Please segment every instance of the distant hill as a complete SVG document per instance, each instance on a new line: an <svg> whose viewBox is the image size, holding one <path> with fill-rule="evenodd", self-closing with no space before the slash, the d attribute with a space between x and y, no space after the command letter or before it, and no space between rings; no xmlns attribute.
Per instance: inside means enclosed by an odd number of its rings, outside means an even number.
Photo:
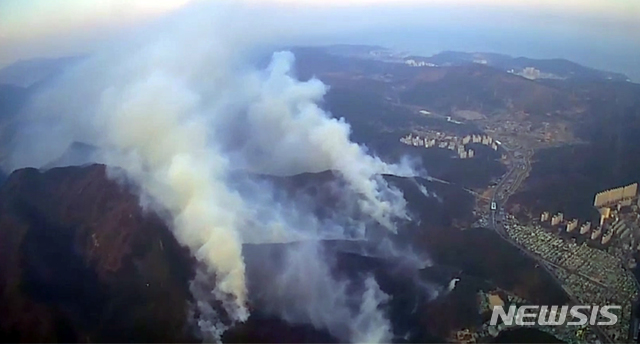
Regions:
<svg viewBox="0 0 640 344"><path fill-rule="evenodd" d="M522 189L509 200L515 204L523 205L535 215L543 211L562 211L566 216L589 220L594 217L592 204L595 193L618 186L640 181L640 93L640 85L633 83L620 83L610 82L603 85L553 80L549 82L555 84L569 92L577 94L586 94L588 99L588 109L584 116L574 124L574 131L586 144L556 147L537 151L533 158L533 168ZM599 216L596 211L595 218Z"/></svg>
<svg viewBox="0 0 640 344"><path fill-rule="evenodd" d="M19 111L22 106L27 98L28 93L26 89L22 87L8 84L0 84L0 120L14 115L15 113Z"/></svg>
<svg viewBox="0 0 640 344"><path fill-rule="evenodd" d="M372 52L379 51L386 51L390 50L380 46L362 45L356 45L338 44L336 45L331 45L323 48L326 52L331 54L346 55L353 55L368 54Z"/></svg>
<svg viewBox="0 0 640 344"><path fill-rule="evenodd" d="M412 59L416 61L422 61L440 66L458 66L472 64L482 64L496 68L505 71L531 78L587 79L621 81L628 81L629 79L626 75L619 73L609 72L583 66L577 63L564 59L534 59L523 57L513 57L501 54L477 52L473 53L450 51L446 51L429 57L409 56L405 60Z"/></svg>
<svg viewBox="0 0 640 344"><path fill-rule="evenodd" d="M39 90L47 86L67 69L82 61L86 57L82 56L71 56L73 57L51 58L53 59L43 58L19 61L4 68L0 69L0 164L1 168L7 168L6 163L10 148L18 127L18 123L20 119L21 112L29 101Z"/></svg>
<svg viewBox="0 0 640 344"><path fill-rule="evenodd" d="M44 165L41 169L49 169L57 167L78 166L88 164L95 161L94 157L98 149L98 147L81 142L72 142L63 154L55 159Z"/></svg>
<svg viewBox="0 0 640 344"><path fill-rule="evenodd" d="M481 63L486 60L491 61L491 64L500 64L513 58L505 54L485 53L472 53L452 51L445 51L429 57L411 56L406 59L417 59L427 61L437 65L444 66L462 65L472 63Z"/></svg>
<svg viewBox="0 0 640 344"><path fill-rule="evenodd" d="M73 57L51 58L43 58L23 60L16 62L0 70L0 84L12 85L26 88L41 82L60 73L66 68L82 60L85 57L79 56L71 56Z"/></svg>
<svg viewBox="0 0 640 344"><path fill-rule="evenodd" d="M9 153L9 147L15 131L15 120L29 97L29 90L22 87L12 85L0 84L0 165L2 165Z"/></svg>
<svg viewBox="0 0 640 344"><path fill-rule="evenodd" d="M568 60L559 58L551 59L535 59L524 57L514 57L504 54L481 52L444 51L429 57L425 56L410 55L378 46L358 45L333 45L315 48L329 55L375 59L390 62L406 62L412 60L418 63L422 62L432 66L462 66L472 64L483 64L507 72L520 75L532 79L573 79L596 80L630 81L629 76L619 73L604 71L584 66Z"/></svg>
<svg viewBox="0 0 640 344"><path fill-rule="evenodd" d="M418 79L416 83L402 92L399 96L404 102L423 106L442 111L447 111L453 108L468 109L474 109L484 113L489 113L502 109L513 111L523 111L536 115L545 115L569 109L573 106L571 99L565 93L554 88L482 65L471 64L460 66L439 68L439 77Z"/></svg>

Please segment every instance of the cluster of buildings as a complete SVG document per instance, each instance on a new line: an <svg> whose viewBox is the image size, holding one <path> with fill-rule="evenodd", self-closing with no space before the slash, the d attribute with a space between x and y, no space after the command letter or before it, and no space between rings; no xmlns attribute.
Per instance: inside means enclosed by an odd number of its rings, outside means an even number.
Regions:
<svg viewBox="0 0 640 344"><path fill-rule="evenodd" d="M407 59L406 61L405 59L405 64L411 67L435 67L438 65L435 65L435 64L423 61L417 61L413 59Z"/></svg>
<svg viewBox="0 0 640 344"><path fill-rule="evenodd" d="M638 184L634 183L629 185L601 192L595 195L594 206L598 211L599 215L599 223L592 225L590 221L585 222L580 225L577 219L566 220L562 212L552 215L546 211L541 214L540 219L541 224L550 226L566 232L587 236L593 243L598 242L603 245L609 244L613 237L617 237L622 241L631 241L634 245L636 239L640 239L640 230L634 220L638 219L637 212L640 207L640 199L638 199ZM627 216L634 213L637 214L634 216Z"/></svg>
<svg viewBox="0 0 640 344"><path fill-rule="evenodd" d="M522 70L522 71L518 72L512 69L507 72L521 76L532 80L539 79L541 76L541 71L532 67L527 67Z"/></svg>
<svg viewBox="0 0 640 344"><path fill-rule="evenodd" d="M637 182L629 185L597 193L593 204L598 216L583 222L573 218L567 218L561 211L554 214L546 211L541 214L539 220L527 225L522 225L511 215L507 215L504 226L508 236L519 246L531 253L558 279L567 293L583 304L610 304L622 306L618 323L612 326L602 326L598 329L613 342L625 341L629 335L633 305L638 296L638 284L629 268L634 268L637 264L636 252L640 252L640 205ZM584 337L584 333L575 332L574 338Z"/></svg>
<svg viewBox="0 0 640 344"><path fill-rule="evenodd" d="M594 199L594 207L601 209L606 208L611 206L615 206L619 207L628 206L632 205L634 199L636 198L638 189L638 183L634 183L623 187L620 187L601 192L596 195Z"/></svg>
<svg viewBox="0 0 640 344"><path fill-rule="evenodd" d="M541 72L540 70L533 67L526 67L520 71L517 71L513 69L508 70L508 73L518 75L531 80L542 79L562 79L562 77L549 73Z"/></svg>
<svg viewBox="0 0 640 344"><path fill-rule="evenodd" d="M407 145L426 148L437 147L451 150L456 152L461 159L473 158L476 152L472 149L467 149L466 145L473 143L482 144L491 148L496 152L500 143L487 135L468 135L464 137L460 137L439 132L429 132L424 137L416 136L410 133L406 136L401 138L400 142Z"/></svg>
<svg viewBox="0 0 640 344"><path fill-rule="evenodd" d="M622 313L618 322L613 326L603 326L599 328L615 342L622 342L627 337L631 316L631 306L638 295L637 286L631 272L624 268L626 262L624 258L588 244L564 239L544 228L540 224L522 225L511 215L507 215L505 228L510 238L521 247L539 258L539 263L545 265L558 279L565 290L583 304L622 305ZM563 215L555 214L557 219ZM549 216L549 220L554 217Z"/></svg>
<svg viewBox="0 0 640 344"><path fill-rule="evenodd" d="M606 252L583 245L570 244L569 250L577 251L570 256L573 266L569 266L568 262L558 266L550 266L550 270L563 281L563 285L567 290L571 290L578 301L583 304L612 305L619 305L623 308L617 314L620 320L613 326L599 326L600 330L606 334L614 343L627 342L632 315L632 306L638 295L633 275L623 267L622 261Z"/></svg>

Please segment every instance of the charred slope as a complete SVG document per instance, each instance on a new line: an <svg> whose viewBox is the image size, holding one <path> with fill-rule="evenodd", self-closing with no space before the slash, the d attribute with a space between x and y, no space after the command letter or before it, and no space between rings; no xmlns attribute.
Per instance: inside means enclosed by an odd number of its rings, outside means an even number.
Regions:
<svg viewBox="0 0 640 344"><path fill-rule="evenodd" d="M0 190L0 338L9 342L189 342L198 341L188 323L188 314L191 297L189 286L196 265L187 249L180 246L166 226L157 215L142 211L135 196L107 177L105 165L58 168L43 172L33 169L18 170L11 175ZM256 310L247 322L225 333L224 342L332 342L331 337L308 326L294 326Z"/></svg>
<svg viewBox="0 0 640 344"><path fill-rule="evenodd" d="M142 213L137 198L106 178L104 166L94 165L86 168L71 168L55 169L42 173L34 169L18 170L10 176L0 191L0 332L5 340L27 342L52 341L192 341L186 331L188 288L192 264L188 252L180 247L158 216Z"/></svg>

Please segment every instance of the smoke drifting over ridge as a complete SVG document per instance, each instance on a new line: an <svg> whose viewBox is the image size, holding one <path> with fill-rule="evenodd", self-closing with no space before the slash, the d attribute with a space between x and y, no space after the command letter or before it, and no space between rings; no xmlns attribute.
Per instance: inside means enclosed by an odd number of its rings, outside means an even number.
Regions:
<svg viewBox="0 0 640 344"><path fill-rule="evenodd" d="M382 311L390 297L381 290L373 275L365 273L358 278L348 278L336 276L333 270L336 258L327 253L323 247L312 241L302 241L289 246L283 250L272 247L253 250L247 260L252 261L272 257L259 267L254 264L250 275L262 282L257 286L255 281L251 284L253 297L258 307L269 313L276 314L283 319L291 323L308 323L319 329L327 329L333 336L342 340L360 343L390 342L393 335L390 322L386 314ZM273 250L281 255L274 259Z"/></svg>
<svg viewBox="0 0 640 344"><path fill-rule="evenodd" d="M350 127L345 121L332 118L317 105L328 89L320 80L298 81L293 75L294 56L288 52L275 53L268 68L260 71L245 63L244 56L259 35L255 32L221 30L226 26L215 16L214 24L197 20L193 23L178 19L170 32L142 36L97 54L69 72L36 98L27 113L27 127L46 127L51 134L37 139L29 136L27 131L16 141L15 166L44 166L52 156L38 156L28 153L41 151L43 147L65 147L69 142L80 141L100 147L97 160L118 168L139 187L142 205L168 214L172 229L179 242L188 247L204 267L191 288L198 302L199 324L209 339L216 339L228 324L221 323L210 304L212 297L221 302L231 322L248 319L248 295L242 246L248 240L259 243L269 237L284 241L296 239L300 232L308 233L306 238L319 238L326 225L333 235L346 235L341 226L316 219L312 213L288 204L272 204L273 197L250 197L229 180L234 177L266 194L273 194L273 188L252 181L247 172L282 175L333 170L342 178L359 211L391 232L395 231L394 220L408 218L402 193L385 182L380 173L412 174L408 167L387 164L367 153L366 148L349 141ZM378 307L386 298L372 277L364 281L365 292L354 312L340 286L346 283L329 276L326 264L312 243L299 253L309 265L300 266L301 259L293 259L282 268L283 283L292 302L316 302L305 309L304 319L344 340L390 341L390 325ZM301 272L310 273L325 286L326 298L310 300L295 282L302 278ZM325 321L328 312L338 312L339 325ZM313 309L328 300L334 300L331 309ZM215 288L207 293L208 280L207 275L215 280Z"/></svg>

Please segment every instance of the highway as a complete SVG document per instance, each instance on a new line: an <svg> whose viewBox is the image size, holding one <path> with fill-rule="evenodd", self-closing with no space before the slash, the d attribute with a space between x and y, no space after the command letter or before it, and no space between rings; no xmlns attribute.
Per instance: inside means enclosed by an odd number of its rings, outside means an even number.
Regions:
<svg viewBox="0 0 640 344"><path fill-rule="evenodd" d="M528 150L523 156L524 160L523 164L517 161L512 150L507 149L503 144L502 147L505 151L511 164L511 168L502 178L496 187L492 196L489 210L491 214L490 224L492 228L500 237L519 249L523 253L537 261L539 266L543 267L546 271L565 291L573 304L580 304L580 302L574 294L568 289L564 285L550 269L548 264L556 265L534 254L521 246L511 239L503 225L505 220L504 213L501 209L502 205L506 203L509 197L519 188L531 169L530 159L533 155L533 150ZM614 343L598 326L592 325L592 329L603 343ZM496 219L496 214L501 217L502 224ZM490 206L495 203L495 207Z"/></svg>

